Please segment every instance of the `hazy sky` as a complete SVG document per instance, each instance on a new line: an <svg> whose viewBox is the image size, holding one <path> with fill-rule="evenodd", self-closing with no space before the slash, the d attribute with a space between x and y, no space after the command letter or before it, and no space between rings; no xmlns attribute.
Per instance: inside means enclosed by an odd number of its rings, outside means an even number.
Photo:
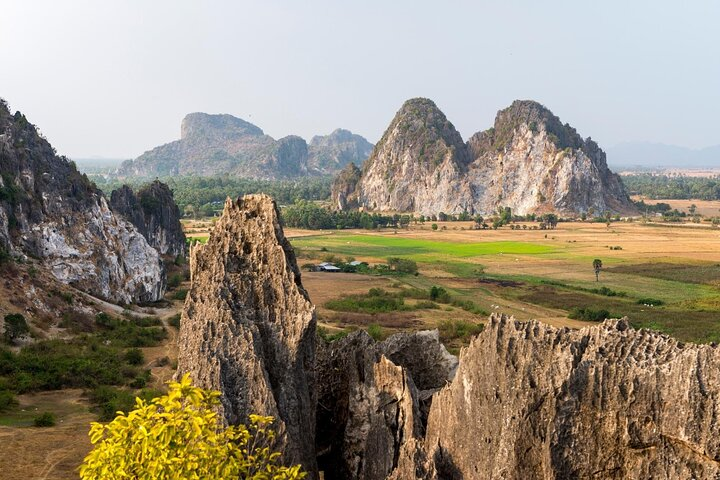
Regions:
<svg viewBox="0 0 720 480"><path fill-rule="evenodd" d="M376 142L404 99L423 95L434 100L465 137L491 126L496 112L518 98L539 100L564 120L605 147L626 141L652 141L698 148L720 142L720 1L584 1L389 1L220 1L136 0L73 1L0 0L0 95L37 125L60 152L72 157L100 156L129 158L155 146L179 138L180 120L188 112L230 113L256 124L275 138L294 133L307 138L343 126Z"/></svg>

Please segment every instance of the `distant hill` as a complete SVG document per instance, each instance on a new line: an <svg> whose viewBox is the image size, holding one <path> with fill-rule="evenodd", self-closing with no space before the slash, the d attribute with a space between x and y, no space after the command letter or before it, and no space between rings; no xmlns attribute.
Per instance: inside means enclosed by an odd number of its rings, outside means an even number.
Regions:
<svg viewBox="0 0 720 480"><path fill-rule="evenodd" d="M659 167L692 168L720 167L720 145L713 146L701 149L694 149L657 143L641 142L626 142L607 149L607 161L613 168L630 168L635 167L652 168Z"/></svg>
<svg viewBox="0 0 720 480"><path fill-rule="evenodd" d="M314 136L309 146L304 139L292 135L276 140L251 123L227 114L215 115L204 113L191 113L184 118L181 125L181 139L155 148L133 160L125 161L116 172L119 177L157 177L183 175L215 176L227 174L240 177L266 180L289 179L314 175L335 174L350 162L363 163L373 147L367 140L346 130L339 129L326 136Z"/></svg>
<svg viewBox="0 0 720 480"><path fill-rule="evenodd" d="M413 212L423 214L453 213L494 214L501 207L510 207L514 213L520 214L556 212L566 214L609 211L629 214L635 211L620 178L608 169L604 153L591 138L583 139L569 124L564 124L544 106L534 101L517 101L498 113L493 127L474 134L466 144L453 125L430 99L416 98L407 101L398 112L360 171L349 166L338 176L333 186L333 203L339 208L362 207L369 210Z"/></svg>

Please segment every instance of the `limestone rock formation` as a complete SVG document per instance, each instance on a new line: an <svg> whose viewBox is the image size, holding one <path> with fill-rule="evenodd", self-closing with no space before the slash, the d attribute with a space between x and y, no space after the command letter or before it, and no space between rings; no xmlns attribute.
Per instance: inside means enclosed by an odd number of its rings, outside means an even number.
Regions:
<svg viewBox="0 0 720 480"><path fill-rule="evenodd" d="M327 478L380 480L391 477L402 478L401 472L420 471L427 477L433 466L425 461L422 445L425 420L424 416L433 393L451 381L457 367L457 358L449 354L440 342L436 331L395 334L383 342L375 343L364 330L356 332L343 339L327 344L321 342L318 346L317 365L317 379L318 397L316 438L319 463Z"/></svg>
<svg viewBox="0 0 720 480"><path fill-rule="evenodd" d="M284 236L275 203L265 195L252 195L233 201L227 199L223 214L216 224L206 244L194 247L191 252L191 286L182 315L179 343L178 375L189 372L198 386L221 391L221 413L229 424L247 422L248 415L252 413L275 416L284 462L301 463L314 479L317 472L314 446L315 416L315 311L300 281L300 274L291 246Z"/></svg>
<svg viewBox="0 0 720 480"><path fill-rule="evenodd" d="M332 189L332 203L334 207L340 210L357 209L359 205L357 195L357 184L361 177L361 171L354 163L350 163L337 175L333 181Z"/></svg>
<svg viewBox="0 0 720 480"><path fill-rule="evenodd" d="M433 399L425 441L428 457L433 459L440 478L488 479L493 478L593 478L616 479L636 478L671 479L682 478L711 479L720 476L720 352L716 346L684 344L664 335L644 330L634 331L625 320L609 320L600 325L573 331L555 328L536 321L518 322L503 316L492 316L488 327L461 353L460 364L454 381Z"/></svg>
<svg viewBox="0 0 720 480"><path fill-rule="evenodd" d="M364 161L369 144L364 139L345 130L337 130L327 137L314 137L309 149L304 139L292 135L276 140L251 123L227 114L213 115L202 113L190 113L182 120L180 140L157 147L132 160L125 161L116 172L121 177L157 177L181 175L195 175L208 176L230 174L241 177L272 180L297 178L309 175L333 174L338 171L349 161Z"/></svg>
<svg viewBox="0 0 720 480"><path fill-rule="evenodd" d="M604 152L590 138L583 140L571 126L564 124L545 107L533 101L516 101L508 108L499 112L493 128L476 134L465 144L458 133L432 101L420 98L408 100L400 109L366 163L354 191L350 191L346 182L337 182L332 199L357 198L359 206L372 210L416 212L422 214L467 213L493 214L501 207L510 207L515 214L555 212L566 216L593 211L599 215L607 211L624 214L636 213L619 177L608 170ZM333 202L341 208L353 208L353 203Z"/></svg>
<svg viewBox="0 0 720 480"><path fill-rule="evenodd" d="M472 211L473 207L473 195L469 184L465 180L470 159L464 143L459 133L432 101L421 98L406 101L376 146L369 159L365 162L357 193L359 204L371 210L389 210L427 213Z"/></svg>
<svg viewBox="0 0 720 480"><path fill-rule="evenodd" d="M509 206L517 214L556 212L564 214L595 212L599 215L605 212L633 213L634 209L620 178L608 169L605 154L592 139L582 139L570 125L564 124L545 107L534 101L515 101L510 107L498 112L493 128L473 135L467 144L474 160L470 179L476 187L476 204L478 209L484 212L496 211L498 206Z"/></svg>
<svg viewBox="0 0 720 480"><path fill-rule="evenodd" d="M333 174L341 170L351 163L361 165L371 154L373 145L363 137L343 129L337 129L327 136L316 136L311 139L309 146L309 158L308 163L310 168L322 174Z"/></svg>
<svg viewBox="0 0 720 480"><path fill-rule="evenodd" d="M11 114L5 102L0 100L0 246L18 255L29 255L41 259L44 265L58 280L105 299L125 303L154 301L161 298L165 289L165 273L158 254L132 224L114 214L102 193L64 157L57 156L54 150L21 113Z"/></svg>
<svg viewBox="0 0 720 480"><path fill-rule="evenodd" d="M156 250L162 255L178 256L186 254L186 240L180 221L181 215L178 207L173 198L173 193L165 183L156 180L151 183L140 188L136 196L130 187L124 185L111 193L110 205L113 211L123 216L132 223Z"/></svg>

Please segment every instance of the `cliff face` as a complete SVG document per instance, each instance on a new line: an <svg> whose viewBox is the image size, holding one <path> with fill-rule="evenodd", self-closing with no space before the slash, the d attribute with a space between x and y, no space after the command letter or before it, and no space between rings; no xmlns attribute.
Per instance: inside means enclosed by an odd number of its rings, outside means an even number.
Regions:
<svg viewBox="0 0 720 480"><path fill-rule="evenodd" d="M545 107L533 101L516 101L508 108L499 112L493 128L474 134L465 145L450 123L430 100L414 99L405 103L392 122L365 165L354 195L358 197L360 206L373 210L404 211L426 214L471 212L491 215L500 207L511 207L516 214L555 212L569 215L587 212L592 209L598 214L608 211L626 214L636 213L619 177L608 170L604 152L590 139L583 140L571 126L564 124ZM343 191L342 196L352 197L354 193ZM340 198L340 191L333 196ZM340 208L353 208L349 205Z"/></svg>
<svg viewBox="0 0 720 480"><path fill-rule="evenodd" d="M323 174L332 174L341 170L351 163L361 165L371 154L373 145L363 137L343 129L337 129L327 136L316 136L312 138L309 147L309 167L314 170Z"/></svg>
<svg viewBox="0 0 720 480"><path fill-rule="evenodd" d="M427 99L419 98L406 101L364 165L362 176L357 185L359 204L372 210L412 211L421 213L454 212L472 209L472 194L469 184L464 181L469 160L465 146L460 135L433 102Z"/></svg>
<svg viewBox="0 0 720 480"><path fill-rule="evenodd" d="M113 214L101 192L65 158L57 156L53 148L19 112L12 116L5 103L0 101L0 245L7 250L40 258L57 279L94 295L117 302L155 301L162 297L165 287L165 275L159 256L132 224Z"/></svg>
<svg viewBox="0 0 720 480"><path fill-rule="evenodd" d="M332 188L332 205L339 210L356 209L359 205L357 195L357 185L361 177L361 171L354 163L350 163L339 173L333 181Z"/></svg>
<svg viewBox="0 0 720 480"><path fill-rule="evenodd" d="M493 316L489 325L461 354L460 365L454 381L433 400L427 429L426 446L432 457L445 459L446 464L464 474L466 478L646 478L663 479L686 478L716 478L720 471L720 367L720 350L713 346L684 344L664 335L631 329L625 320L609 320L601 325L574 331L547 326L536 321L518 323L511 318Z"/></svg>
<svg viewBox="0 0 720 480"><path fill-rule="evenodd" d="M349 161L363 161L367 156L362 154L367 150L366 142L362 137L343 130L337 130L327 137L314 137L310 149L302 137L289 136L276 140L251 123L229 115L211 115L203 113L191 113L183 119L181 127L181 139L155 148L134 159L123 163L116 173L121 177L140 177L186 175L197 175L208 176L230 174L242 177L261 179L289 179L312 175L331 174L337 172Z"/></svg>
<svg viewBox="0 0 720 480"><path fill-rule="evenodd" d="M178 375L188 372L199 386L221 391L221 412L229 423L245 423L250 413L274 416L285 463L301 463L312 474L317 473L314 447L315 401L314 361L315 355L315 311L300 281L300 273L291 247L283 234L276 205L268 196L254 194L235 201L229 200L207 243L193 248L191 252L191 286L182 315L179 343Z"/></svg>
<svg viewBox="0 0 720 480"><path fill-rule="evenodd" d="M167 185L155 179L155 181L140 188L136 196L130 187L126 185L112 192L110 204L113 211L123 216L133 224L148 241L160 254L174 256L186 254L186 239L182 229L179 209L173 198L173 193Z"/></svg>
<svg viewBox="0 0 720 480"><path fill-rule="evenodd" d="M509 206L517 214L555 212L563 214L586 213L591 209L598 214L608 211L623 213L634 213L634 209L619 177L608 169L605 154L591 138L583 140L571 126L562 124L559 119L543 106L534 101L516 101L508 108L499 112L493 128L476 134L468 142L470 154L474 159L470 179L476 186L476 208L484 212L496 211L498 206Z"/></svg>

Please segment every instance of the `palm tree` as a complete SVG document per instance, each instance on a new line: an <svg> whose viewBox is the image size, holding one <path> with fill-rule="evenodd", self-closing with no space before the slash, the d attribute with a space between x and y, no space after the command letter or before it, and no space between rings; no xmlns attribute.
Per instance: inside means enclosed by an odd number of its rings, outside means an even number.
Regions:
<svg viewBox="0 0 720 480"><path fill-rule="evenodd" d="M596 282L599 281L599 277L600 271L602 268L602 261L599 259L594 259L593 262L593 267L595 272L596 278Z"/></svg>

